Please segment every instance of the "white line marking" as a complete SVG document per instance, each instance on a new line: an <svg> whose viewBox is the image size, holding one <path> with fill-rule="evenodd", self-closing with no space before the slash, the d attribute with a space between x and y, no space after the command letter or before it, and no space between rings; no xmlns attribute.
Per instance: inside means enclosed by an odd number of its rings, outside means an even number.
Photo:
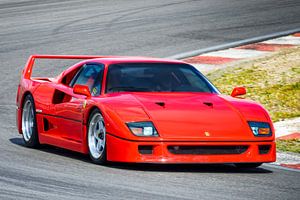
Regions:
<svg viewBox="0 0 300 200"><path fill-rule="evenodd" d="M203 70L209 69L214 67L216 65L210 64L195 64L191 63L191 65L195 67L197 70L201 72Z"/></svg>
<svg viewBox="0 0 300 200"><path fill-rule="evenodd" d="M244 58L248 58L255 57L267 54L269 53L267 52L253 50L243 49L237 49L231 48L229 49L218 51L202 54L204 56L212 56L219 57L234 58L239 59Z"/></svg>
<svg viewBox="0 0 300 200"><path fill-rule="evenodd" d="M298 118L288 119L287 119L283 121L276 122L274 123L275 133L275 138L287 135L294 133L300 132L300 117L296 117Z"/></svg>
<svg viewBox="0 0 300 200"><path fill-rule="evenodd" d="M266 41L261 42L263 43L270 44L285 44L296 45L300 45L300 37L288 36L284 37L268 40Z"/></svg>
<svg viewBox="0 0 300 200"><path fill-rule="evenodd" d="M226 65L224 64L215 64L217 65L209 64L192 64L194 63L190 64L193 66L199 71L204 74L206 74L210 72L211 71L218 70L216 69L226 68Z"/></svg>

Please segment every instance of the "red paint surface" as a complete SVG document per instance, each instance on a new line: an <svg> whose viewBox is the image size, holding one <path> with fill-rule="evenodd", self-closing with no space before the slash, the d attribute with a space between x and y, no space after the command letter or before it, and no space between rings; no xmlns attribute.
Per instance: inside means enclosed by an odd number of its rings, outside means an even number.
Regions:
<svg viewBox="0 0 300 200"><path fill-rule="evenodd" d="M279 164L284 167L296 169L300 170L300 164Z"/></svg>
<svg viewBox="0 0 300 200"><path fill-rule="evenodd" d="M279 137L276 139L283 140L298 139L300 139L300 133L295 133L291 134Z"/></svg>
<svg viewBox="0 0 300 200"><path fill-rule="evenodd" d="M300 37L300 33L297 33L293 34L293 36L298 37Z"/></svg>
<svg viewBox="0 0 300 200"><path fill-rule="evenodd" d="M222 57L210 56L203 56L199 55L201 56L197 56L185 59L183 61L190 63L197 64L223 64L237 60L238 60L238 59Z"/></svg>
<svg viewBox="0 0 300 200"><path fill-rule="evenodd" d="M238 47L235 48L240 49L248 49L262 51L274 51L284 48L289 48L294 46L295 45L283 44L274 44L258 43L254 43L256 44L251 44Z"/></svg>

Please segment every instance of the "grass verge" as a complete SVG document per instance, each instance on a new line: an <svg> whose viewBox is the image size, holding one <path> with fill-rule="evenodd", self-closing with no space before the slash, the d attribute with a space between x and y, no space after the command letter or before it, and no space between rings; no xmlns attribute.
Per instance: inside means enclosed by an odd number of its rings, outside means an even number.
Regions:
<svg viewBox="0 0 300 200"><path fill-rule="evenodd" d="M284 151L292 152L296 153L300 153L300 139L296 139L282 140L278 139L280 140L276 140L276 146L277 150Z"/></svg>
<svg viewBox="0 0 300 200"><path fill-rule="evenodd" d="M269 112L273 121L277 121L288 118L296 117L300 116L300 47L295 48L286 49L266 57L230 65L228 67L208 73L207 76L222 93L226 94L230 94L234 86L244 86L248 89L245 98L260 102Z"/></svg>

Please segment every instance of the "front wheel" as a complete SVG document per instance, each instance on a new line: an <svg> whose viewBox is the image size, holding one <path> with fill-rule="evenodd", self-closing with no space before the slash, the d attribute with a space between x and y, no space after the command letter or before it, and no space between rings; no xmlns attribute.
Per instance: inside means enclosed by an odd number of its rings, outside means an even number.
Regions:
<svg viewBox="0 0 300 200"><path fill-rule="evenodd" d="M238 168L256 168L262 165L262 163L237 163L234 165Z"/></svg>
<svg viewBox="0 0 300 200"><path fill-rule="evenodd" d="M34 101L32 96L31 95L27 95L24 100L24 102L22 108L22 131L23 139L25 146L35 148L33 147L37 147L39 144L38 133L37 128L36 117Z"/></svg>
<svg viewBox="0 0 300 200"><path fill-rule="evenodd" d="M106 131L105 126L104 119L99 110L95 108L90 115L88 125L88 129L87 139L89 151L89 154L93 162L99 164L104 164L106 161Z"/></svg>

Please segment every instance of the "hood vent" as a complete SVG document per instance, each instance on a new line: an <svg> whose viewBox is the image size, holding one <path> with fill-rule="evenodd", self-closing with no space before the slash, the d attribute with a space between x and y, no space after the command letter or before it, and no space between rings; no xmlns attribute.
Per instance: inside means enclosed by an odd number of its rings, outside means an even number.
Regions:
<svg viewBox="0 0 300 200"><path fill-rule="evenodd" d="M163 102L156 102L154 103L162 107L165 107L165 103Z"/></svg>
<svg viewBox="0 0 300 200"><path fill-rule="evenodd" d="M204 102L202 103L210 107L213 107L213 103L209 102Z"/></svg>

